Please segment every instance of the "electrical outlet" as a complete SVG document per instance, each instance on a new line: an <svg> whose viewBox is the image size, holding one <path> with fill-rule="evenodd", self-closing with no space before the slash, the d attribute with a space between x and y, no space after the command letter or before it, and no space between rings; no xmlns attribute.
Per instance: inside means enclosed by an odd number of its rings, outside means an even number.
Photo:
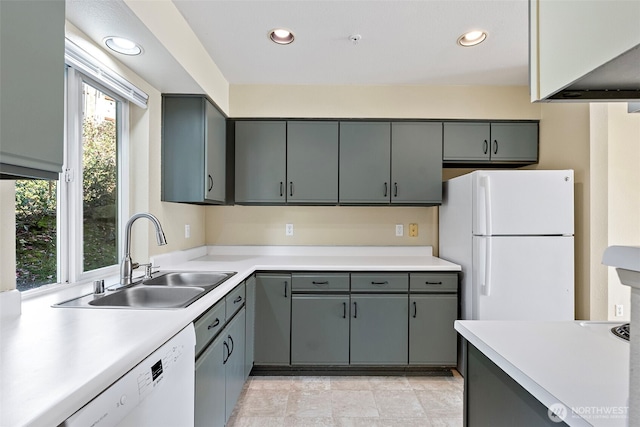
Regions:
<svg viewBox="0 0 640 427"><path fill-rule="evenodd" d="M288 236L292 236L294 235L294 231L293 224L286 224L285 227L285 235Z"/></svg>
<svg viewBox="0 0 640 427"><path fill-rule="evenodd" d="M624 316L624 306L621 304L616 304L615 307L615 315L616 317L620 317Z"/></svg>
<svg viewBox="0 0 640 427"><path fill-rule="evenodd" d="M396 224L395 229L395 235L398 237L402 237L403 235L403 225L401 224Z"/></svg>
<svg viewBox="0 0 640 427"><path fill-rule="evenodd" d="M185 238L190 238L190 226L189 224L185 224L184 232L185 234Z"/></svg>
<svg viewBox="0 0 640 427"><path fill-rule="evenodd" d="M410 223L409 226L409 237L417 237L418 235L418 224L416 223Z"/></svg>

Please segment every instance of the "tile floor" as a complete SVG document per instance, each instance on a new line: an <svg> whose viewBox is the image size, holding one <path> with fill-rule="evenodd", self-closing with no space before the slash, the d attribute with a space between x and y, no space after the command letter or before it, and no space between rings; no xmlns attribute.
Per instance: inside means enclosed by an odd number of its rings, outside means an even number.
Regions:
<svg viewBox="0 0 640 427"><path fill-rule="evenodd" d="M454 377L378 376L313 376L295 377L273 376L252 376L246 383L228 424L231 427L331 426L340 427L418 427L462 426L463 378L454 370Z"/></svg>

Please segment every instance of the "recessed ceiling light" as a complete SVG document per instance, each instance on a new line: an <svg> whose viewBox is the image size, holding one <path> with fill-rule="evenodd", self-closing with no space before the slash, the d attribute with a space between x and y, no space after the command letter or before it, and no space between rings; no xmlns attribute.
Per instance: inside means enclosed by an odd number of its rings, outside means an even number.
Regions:
<svg viewBox="0 0 640 427"><path fill-rule="evenodd" d="M484 41L487 37L487 33L483 31L476 30L470 31L464 34L458 38L457 43L463 47L467 47L474 46Z"/></svg>
<svg viewBox="0 0 640 427"><path fill-rule="evenodd" d="M277 28L270 31L269 36L272 41L278 44L286 45L292 43L294 40L294 34L290 31L286 29L281 28Z"/></svg>
<svg viewBox="0 0 640 427"><path fill-rule="evenodd" d="M138 55L142 53L142 49L139 45L134 42L124 38L112 36L107 37L103 40L107 47L116 52L127 55Z"/></svg>

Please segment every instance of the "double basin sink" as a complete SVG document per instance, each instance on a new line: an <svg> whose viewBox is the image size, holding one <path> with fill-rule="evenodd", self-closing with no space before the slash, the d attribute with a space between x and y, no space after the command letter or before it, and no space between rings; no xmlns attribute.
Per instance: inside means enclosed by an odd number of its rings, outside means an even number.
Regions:
<svg viewBox="0 0 640 427"><path fill-rule="evenodd" d="M131 285L112 291L108 291L104 294L90 294L54 305L54 307L99 308L163 309L173 309L186 307L214 289L236 273L232 272L160 272L150 278L142 280Z"/></svg>

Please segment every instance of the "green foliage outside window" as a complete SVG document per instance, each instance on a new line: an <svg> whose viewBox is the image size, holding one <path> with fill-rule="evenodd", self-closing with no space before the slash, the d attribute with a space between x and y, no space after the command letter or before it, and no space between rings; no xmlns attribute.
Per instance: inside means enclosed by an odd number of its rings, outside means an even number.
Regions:
<svg viewBox="0 0 640 427"><path fill-rule="evenodd" d="M117 181L116 126L115 122L107 120L96 122L91 119L85 119L83 123L83 216L84 272L117 263ZM27 290L45 284L56 282L57 256L56 246L57 242L57 181L19 180L16 184L16 281L18 290Z"/></svg>

